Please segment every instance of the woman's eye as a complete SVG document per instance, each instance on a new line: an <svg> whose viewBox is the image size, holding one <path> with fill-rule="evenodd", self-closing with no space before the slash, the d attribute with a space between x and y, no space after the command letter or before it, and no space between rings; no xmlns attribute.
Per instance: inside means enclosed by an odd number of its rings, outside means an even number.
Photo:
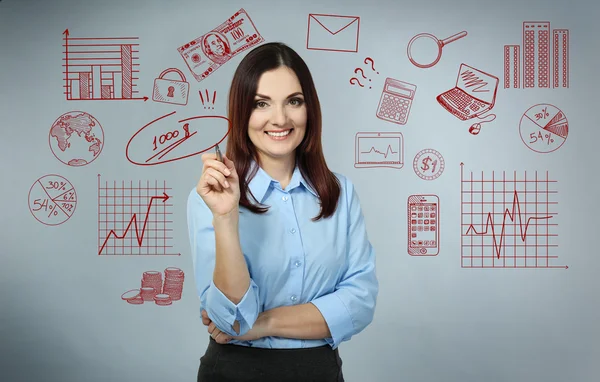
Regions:
<svg viewBox="0 0 600 382"><path fill-rule="evenodd" d="M290 100L290 103L295 106L299 106L303 104L303 100L299 98L294 98Z"/></svg>
<svg viewBox="0 0 600 382"><path fill-rule="evenodd" d="M263 101L258 101L255 103L255 107L262 108L267 106L267 103Z"/></svg>

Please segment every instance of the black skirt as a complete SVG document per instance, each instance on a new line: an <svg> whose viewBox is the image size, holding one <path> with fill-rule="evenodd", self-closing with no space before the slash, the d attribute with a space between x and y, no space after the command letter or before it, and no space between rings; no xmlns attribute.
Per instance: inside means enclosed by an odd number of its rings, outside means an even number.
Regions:
<svg viewBox="0 0 600 382"><path fill-rule="evenodd" d="M276 349L250 347L232 344L218 344L211 336L205 354L201 357L197 380L199 382L300 382L344 382L342 371L342 361L339 356L338 349L332 350L329 345L310 348Z"/></svg>

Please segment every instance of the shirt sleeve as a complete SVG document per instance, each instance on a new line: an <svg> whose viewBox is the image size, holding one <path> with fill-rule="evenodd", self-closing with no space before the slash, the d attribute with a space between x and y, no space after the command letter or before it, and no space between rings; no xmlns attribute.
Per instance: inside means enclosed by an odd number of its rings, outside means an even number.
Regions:
<svg viewBox="0 0 600 382"><path fill-rule="evenodd" d="M231 336L241 336L248 332L252 327L257 319L259 307L259 294L258 287L251 277L249 288L239 303L235 304L226 297L215 285L212 278L216 256L214 227L212 225L212 213L201 197L194 188L189 194L187 206L187 220L196 287L198 296L200 300L200 310L205 309L208 316L220 330ZM233 326L235 321L240 322L239 333L234 331Z"/></svg>
<svg viewBox="0 0 600 382"><path fill-rule="evenodd" d="M341 342L349 340L352 336L359 333L371 323L373 319L379 287L376 275L375 260L375 251L368 238L365 224L358 196L351 182L346 179L346 202L348 206L348 228L347 233L348 263L342 278L334 292L320 297L311 302L318 308L326 321L332 336L324 339L333 349L337 348Z"/></svg>

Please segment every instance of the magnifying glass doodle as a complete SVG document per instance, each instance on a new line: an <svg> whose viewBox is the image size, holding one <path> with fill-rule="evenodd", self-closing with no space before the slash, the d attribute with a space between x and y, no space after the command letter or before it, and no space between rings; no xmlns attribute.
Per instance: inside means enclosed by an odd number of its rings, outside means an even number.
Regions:
<svg viewBox="0 0 600 382"><path fill-rule="evenodd" d="M462 31L458 33L440 41L438 38L428 33L422 33L415 36L408 42L407 52L409 60L416 66L420 68L430 68L439 62L442 54L442 48L446 45L466 36L468 32ZM434 51L433 46L437 46L437 55L432 61L431 58L425 59L420 58L421 63L417 62L413 57L412 49L415 42L417 43L419 53L421 50L430 51Z"/></svg>

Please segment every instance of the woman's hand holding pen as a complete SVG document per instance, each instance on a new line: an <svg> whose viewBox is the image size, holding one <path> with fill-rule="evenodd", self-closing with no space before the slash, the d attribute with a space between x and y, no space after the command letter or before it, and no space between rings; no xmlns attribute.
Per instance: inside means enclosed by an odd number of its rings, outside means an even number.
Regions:
<svg viewBox="0 0 600 382"><path fill-rule="evenodd" d="M239 179L233 161L223 155L223 162L219 161L216 154L212 153L205 153L202 155L203 167L202 174L197 184L196 190L205 202L215 217L226 216L238 208L240 196Z"/></svg>

